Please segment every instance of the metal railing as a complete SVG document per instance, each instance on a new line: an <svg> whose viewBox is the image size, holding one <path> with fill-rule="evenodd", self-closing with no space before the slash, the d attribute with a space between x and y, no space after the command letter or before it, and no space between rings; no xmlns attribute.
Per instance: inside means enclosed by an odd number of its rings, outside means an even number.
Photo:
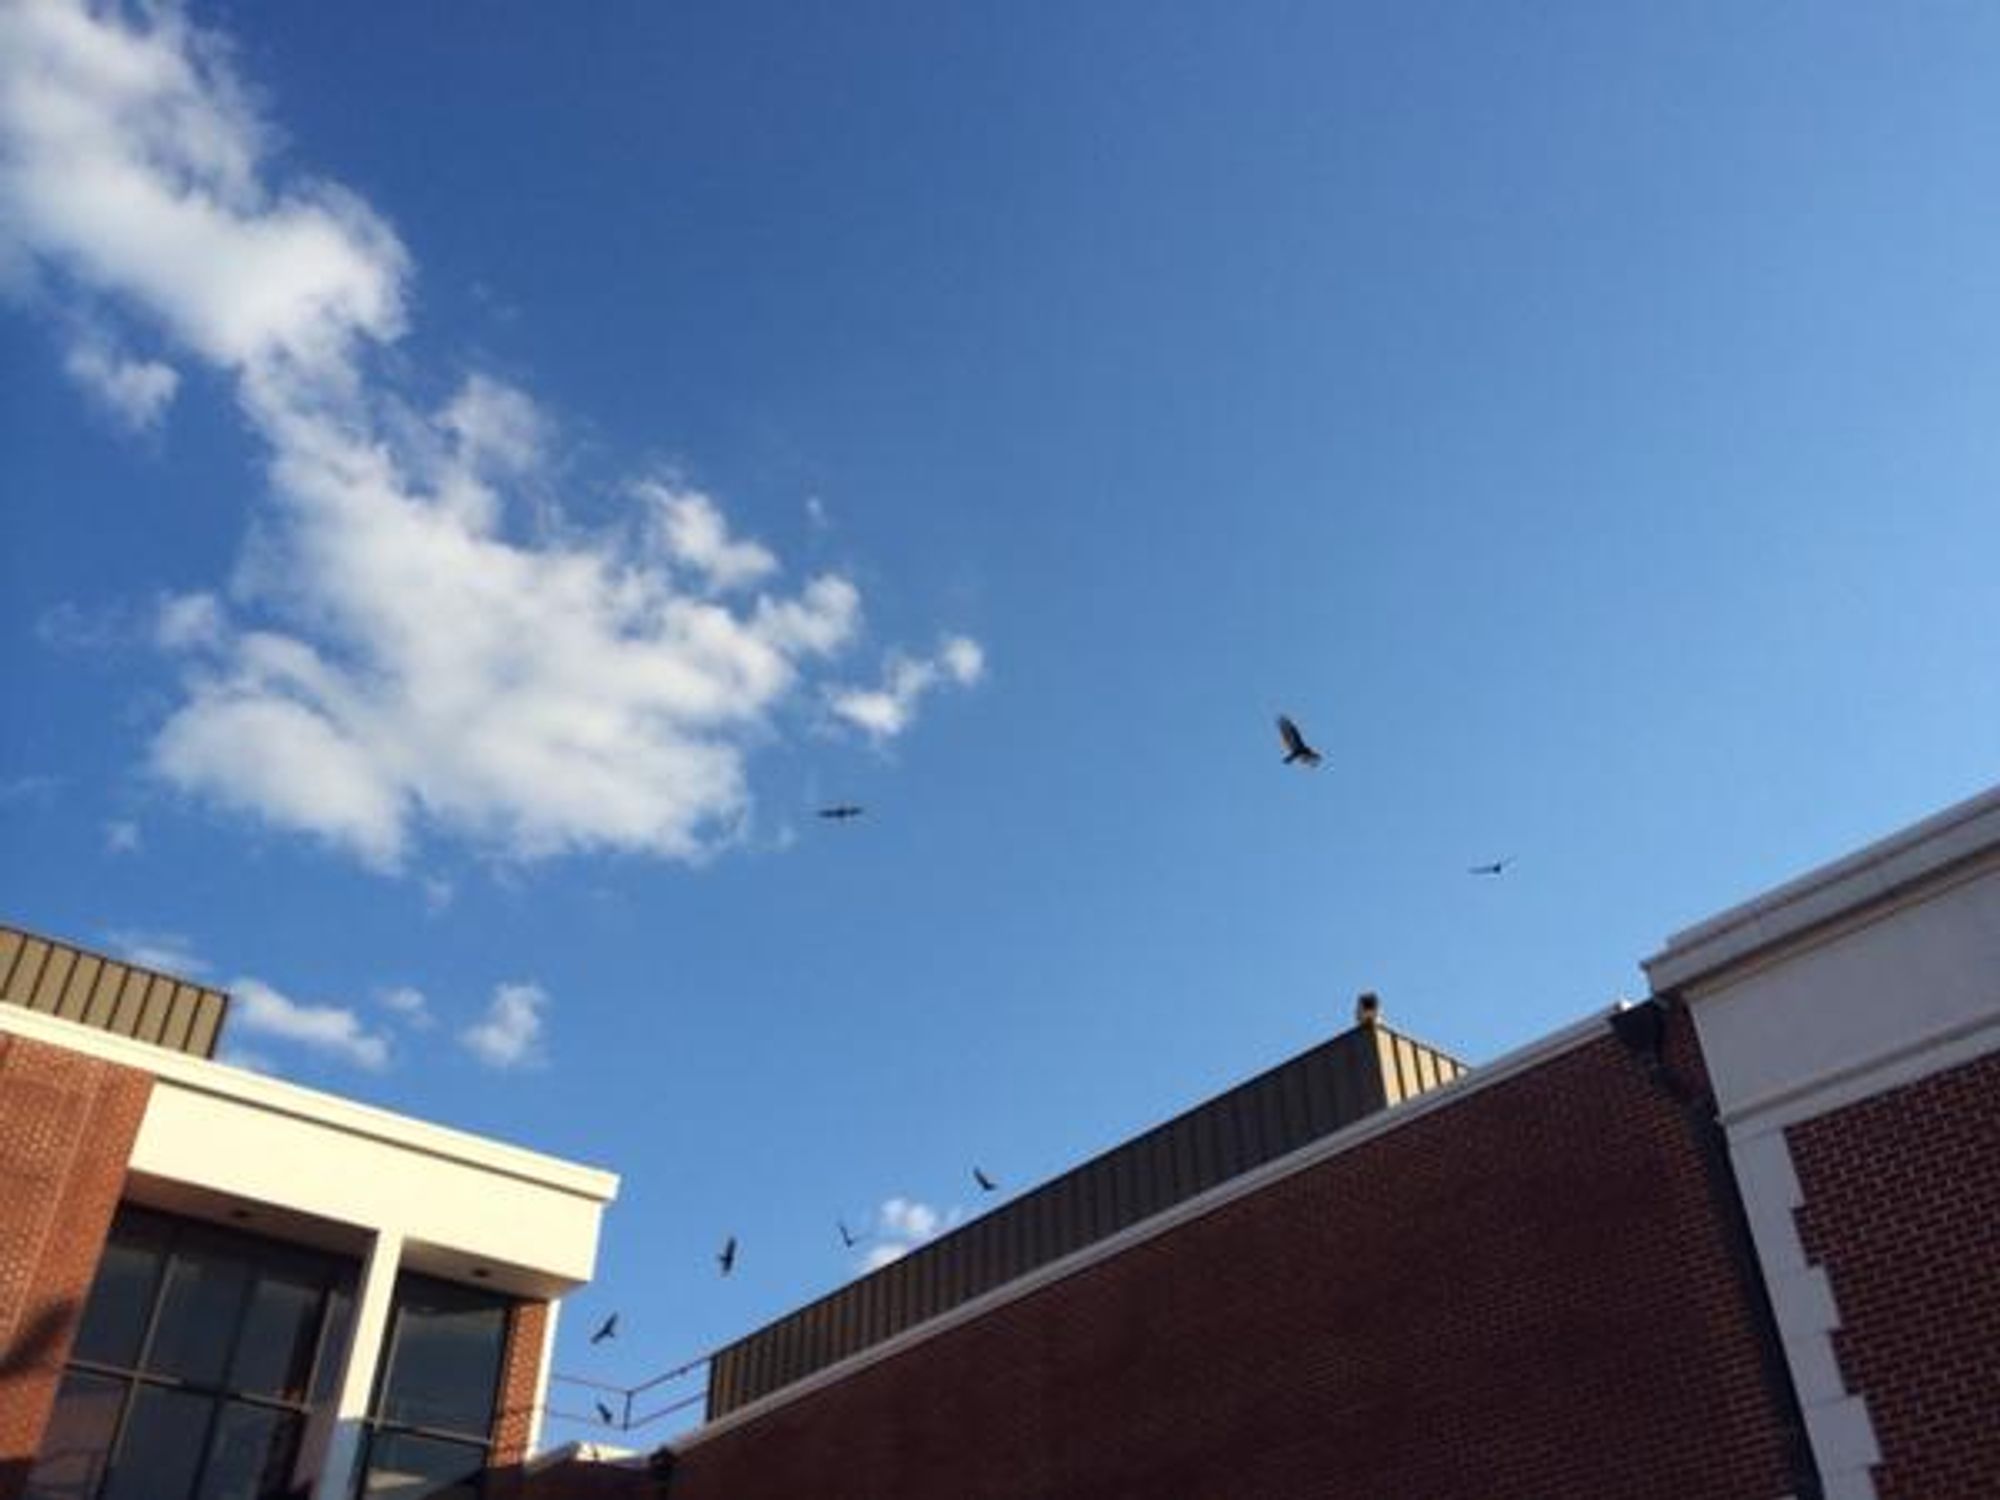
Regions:
<svg viewBox="0 0 2000 1500"><path fill-rule="evenodd" d="M544 1416L611 1433L629 1434L705 1403L708 1392L707 1372L712 1355L706 1353L630 1387L553 1371L549 1378L550 1393ZM576 1398L593 1408L586 1413L568 1409L558 1403L557 1390L591 1393Z"/></svg>

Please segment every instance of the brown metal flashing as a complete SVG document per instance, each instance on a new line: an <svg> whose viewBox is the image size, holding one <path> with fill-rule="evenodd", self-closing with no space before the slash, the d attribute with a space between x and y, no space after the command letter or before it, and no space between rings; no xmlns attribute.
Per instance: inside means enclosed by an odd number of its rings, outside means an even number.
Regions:
<svg viewBox="0 0 2000 1500"><path fill-rule="evenodd" d="M982 1216L719 1350L711 1357L707 1416L715 1419L1175 1206L1365 1117L1455 1078L1465 1069L1457 1060L1376 1024L1358 1026L1050 1180Z"/></svg>
<svg viewBox="0 0 2000 1500"><path fill-rule="evenodd" d="M129 1038L154 1043L196 1057L213 1058L228 1005L225 993L0 923L0 1001Z"/></svg>

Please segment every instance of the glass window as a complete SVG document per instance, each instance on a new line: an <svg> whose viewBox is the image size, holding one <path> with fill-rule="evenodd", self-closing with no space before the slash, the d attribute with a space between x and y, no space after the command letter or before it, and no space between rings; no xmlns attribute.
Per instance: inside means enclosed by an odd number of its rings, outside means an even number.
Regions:
<svg viewBox="0 0 2000 1500"><path fill-rule="evenodd" d="M311 1403L317 1405L335 1401L344 1371L353 1324L353 1292L345 1286L336 1284L329 1289L324 1316L324 1332L320 1342L311 1391Z"/></svg>
<svg viewBox="0 0 2000 1500"><path fill-rule="evenodd" d="M199 1469L215 1404L212 1398L166 1387L143 1385L136 1390L104 1491L104 1500L187 1500Z"/></svg>
<svg viewBox="0 0 2000 1500"><path fill-rule="evenodd" d="M257 1500L290 1494L289 1484L303 1420L296 1414L270 1407L233 1402L224 1406L204 1470L199 1500Z"/></svg>
<svg viewBox="0 0 2000 1500"><path fill-rule="evenodd" d="M136 1363L164 1256L165 1234L147 1220L138 1220L108 1243L89 1296L74 1347L73 1357L91 1362L130 1367Z"/></svg>
<svg viewBox="0 0 2000 1500"><path fill-rule="evenodd" d="M377 1418L391 1424L487 1437L490 1431L505 1341L508 1304L502 1297L408 1275L398 1284L390 1362L377 1407Z"/></svg>
<svg viewBox="0 0 2000 1500"><path fill-rule="evenodd" d="M178 1246L170 1259L159 1316L144 1361L144 1368L210 1387L221 1381L250 1281L251 1269L242 1257L198 1240Z"/></svg>
<svg viewBox="0 0 2000 1500"><path fill-rule="evenodd" d="M321 1319L324 1277L307 1268L261 1269L254 1286L230 1374L230 1385L237 1390L272 1395L291 1402L305 1399Z"/></svg>
<svg viewBox="0 0 2000 1500"><path fill-rule="evenodd" d="M126 1388L123 1381L72 1371L64 1376L43 1440L40 1456L26 1486L25 1500L91 1500L96 1494L115 1435Z"/></svg>
<svg viewBox="0 0 2000 1500"><path fill-rule="evenodd" d="M475 1500L481 1493L480 1477L487 1463L484 1445L466 1444L406 1433L385 1431L376 1433L371 1445L370 1462L362 1493L370 1500Z"/></svg>
<svg viewBox="0 0 2000 1500"><path fill-rule="evenodd" d="M350 1336L354 1267L342 1259L199 1223L127 1208L115 1221L88 1301L79 1337L27 1493L35 1500L287 1500L312 1479L300 1462L301 1440L314 1405L339 1384Z"/></svg>

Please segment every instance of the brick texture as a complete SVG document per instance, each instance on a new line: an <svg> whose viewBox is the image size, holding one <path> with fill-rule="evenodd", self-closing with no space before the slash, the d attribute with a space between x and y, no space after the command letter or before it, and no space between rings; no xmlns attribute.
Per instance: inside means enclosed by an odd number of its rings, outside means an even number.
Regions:
<svg viewBox="0 0 2000 1500"><path fill-rule="evenodd" d="M525 1302L517 1304L510 1314L507 1342L502 1371L499 1410L495 1428L493 1455L496 1464L514 1464L525 1458L541 1381L541 1366L550 1310L545 1302Z"/></svg>
<svg viewBox="0 0 2000 1500"><path fill-rule="evenodd" d="M17 1496L37 1449L124 1180L126 1164L152 1088L150 1075L26 1038L0 1033L0 1500Z"/></svg>
<svg viewBox="0 0 2000 1500"><path fill-rule="evenodd" d="M1775 1500L1790 1489L1780 1427L1723 1229L1686 1119L1607 1034L714 1437L682 1448L668 1491L673 1500L1123 1500L1270 1500L1308 1496L1334 1500ZM1699 1058L1678 1016L1669 1057L1699 1082Z"/></svg>
<svg viewBox="0 0 2000 1500"><path fill-rule="evenodd" d="M1848 1389L1866 1399L1883 1459L1875 1473L1880 1500L1991 1500L2000 1494L2000 1053L1995 1053L1793 1127L1786 1133L1804 1197L1797 1219L1807 1256L1826 1270L1842 1319L1833 1342Z"/></svg>

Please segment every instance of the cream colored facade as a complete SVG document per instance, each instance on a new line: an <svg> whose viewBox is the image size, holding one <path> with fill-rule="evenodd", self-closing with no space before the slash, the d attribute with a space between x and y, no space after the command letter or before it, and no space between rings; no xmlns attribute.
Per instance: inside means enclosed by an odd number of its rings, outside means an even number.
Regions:
<svg viewBox="0 0 2000 1500"><path fill-rule="evenodd" d="M405 1269L527 1298L552 1301L590 1278L595 1264L601 1217L619 1188L617 1176L8 1004L0 1007L0 1029L153 1075L152 1093L130 1157L126 1197L132 1201L347 1254L362 1264L352 1343L315 1500L345 1500L357 1446L382 1348L396 1274ZM535 1404L538 1430L548 1374L545 1349Z"/></svg>

